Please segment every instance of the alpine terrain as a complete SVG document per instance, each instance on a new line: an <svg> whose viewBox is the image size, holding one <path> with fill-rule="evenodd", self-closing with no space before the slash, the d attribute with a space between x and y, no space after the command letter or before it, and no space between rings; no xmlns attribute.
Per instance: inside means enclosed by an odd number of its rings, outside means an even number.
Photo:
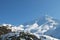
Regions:
<svg viewBox="0 0 60 40"><path fill-rule="evenodd" d="M60 40L60 21L56 19L52 18L54 17L46 16L42 16L44 17L41 17L37 19L27 23L21 24L23 25L16 26L9 24L0 24L0 40Z"/></svg>

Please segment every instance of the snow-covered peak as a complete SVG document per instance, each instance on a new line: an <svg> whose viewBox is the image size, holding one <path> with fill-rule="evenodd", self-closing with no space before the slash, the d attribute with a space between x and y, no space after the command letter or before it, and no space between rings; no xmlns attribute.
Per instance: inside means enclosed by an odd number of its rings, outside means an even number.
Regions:
<svg viewBox="0 0 60 40"><path fill-rule="evenodd" d="M11 28L12 32L19 32L25 30L23 28L19 27L13 27Z"/></svg>
<svg viewBox="0 0 60 40"><path fill-rule="evenodd" d="M1 24L4 26L13 26L10 24Z"/></svg>
<svg viewBox="0 0 60 40"><path fill-rule="evenodd" d="M31 24L28 24L28 25L19 25L19 26L13 26L11 24L3 24L3 26L8 26L8 28L10 28L12 30L12 32L21 32L21 31L24 31L26 33L27 31L28 33L32 34L38 37L39 39L43 35L43 37L46 37L47 39L46 40L58 40L53 37L51 37L47 35L47 36L45 35L45 32L47 34L49 33L50 34L49 32L53 32L55 30L60 27L58 26L60 23L53 18L48 16L46 16L44 18L42 17L42 19L35 20L35 22L32 24L32 22L30 22ZM48 32L48 31L50 31ZM59 31L59 30L58 30ZM47 32L48 32L48 33ZM53 34L54 35L54 34ZM56 35L56 34L55 34ZM50 38L50 39L49 38Z"/></svg>
<svg viewBox="0 0 60 40"><path fill-rule="evenodd" d="M36 33L40 35L41 34L43 34L49 30L56 29L56 25L58 25L58 21L57 23L55 20L54 21L52 17L47 17L49 16L45 17L46 22L45 22L41 25L40 26L38 22L40 22L41 24L42 20L41 22L39 21L35 21L35 23L31 25L28 26L30 27L26 28L26 31L31 32L32 31L36 31L33 33ZM41 19L40 18L40 20L41 20Z"/></svg>
<svg viewBox="0 0 60 40"><path fill-rule="evenodd" d="M36 27L37 29L39 25L37 23L33 23L35 24L29 25L28 26L24 31L26 32L30 32L31 34L31 31L36 29Z"/></svg>

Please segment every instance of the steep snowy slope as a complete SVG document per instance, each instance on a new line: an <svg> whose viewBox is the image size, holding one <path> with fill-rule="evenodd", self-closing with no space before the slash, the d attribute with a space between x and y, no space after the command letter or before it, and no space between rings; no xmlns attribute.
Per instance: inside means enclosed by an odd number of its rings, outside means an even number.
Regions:
<svg viewBox="0 0 60 40"><path fill-rule="evenodd" d="M60 29L60 21L51 17L47 16L45 16L40 19L34 21L36 22L33 23L29 22L32 24L28 25L27 26L27 28L23 31L36 34L38 34L39 36L44 35L48 35L53 37L58 38L60 39L60 31L59 33ZM25 27L26 27L26 26L25 26Z"/></svg>
<svg viewBox="0 0 60 40"><path fill-rule="evenodd" d="M28 28L28 32L30 30L31 32L32 28L34 30L38 30L37 31L39 30L43 32L44 33L46 31L50 30L51 29L55 29L56 27L56 25L57 27L59 23L52 19L54 18L50 17L44 17L44 20L43 17L41 21L41 18L38 22L37 20L32 24L27 26L26 31ZM43 21L44 21L44 22L43 23ZM26 26L25 25L25 27L26 27ZM37 29L35 29L35 28L36 28ZM43 31L43 30L44 30L45 31Z"/></svg>

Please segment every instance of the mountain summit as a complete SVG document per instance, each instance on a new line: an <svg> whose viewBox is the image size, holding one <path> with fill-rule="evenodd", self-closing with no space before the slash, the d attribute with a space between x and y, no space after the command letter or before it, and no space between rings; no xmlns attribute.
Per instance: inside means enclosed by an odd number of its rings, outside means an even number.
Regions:
<svg viewBox="0 0 60 40"><path fill-rule="evenodd" d="M60 34L59 36L60 32L59 33L60 28L59 25L60 27L60 21L56 19L52 18L54 17L46 16L42 16L44 17L41 17L29 23L30 24L25 26L26 28L24 31L30 32L35 34L42 35L47 35L52 36L56 38L59 38L60 40ZM28 24L28 23L27 22L27 24ZM57 32L58 32L58 33L57 34Z"/></svg>
<svg viewBox="0 0 60 40"><path fill-rule="evenodd" d="M10 24L3 24L3 25L0 25L0 30L1 32L0 33L1 35L0 36L2 37L2 40L4 40L4 38L6 38L6 37L9 38L10 36L18 36L20 38L20 36L21 35L20 32L23 32L24 33L25 37L28 32L28 35L31 35L31 36L34 35L34 37L36 36L38 40L60 40L60 32L59 31L60 31L60 27L59 27L60 26L60 21L56 19L54 19L53 17L49 17L49 16L44 16L37 19L36 20L32 21L23 25L15 26ZM6 30L7 33L5 33L2 29L3 27ZM7 32L7 30L10 30L10 32ZM33 40L32 38L31 40ZM35 40L35 38L34 39ZM3 33L3 34L2 34ZM5 33L5 34L4 33ZM23 39L24 40L24 39ZM29 40L29 39L28 39Z"/></svg>

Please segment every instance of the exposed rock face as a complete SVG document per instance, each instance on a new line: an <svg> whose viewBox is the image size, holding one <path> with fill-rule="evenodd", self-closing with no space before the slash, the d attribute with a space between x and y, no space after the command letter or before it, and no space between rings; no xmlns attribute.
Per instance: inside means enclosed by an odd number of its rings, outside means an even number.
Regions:
<svg viewBox="0 0 60 40"><path fill-rule="evenodd" d="M0 35L6 34L12 31L10 30L12 29L8 29L8 26L0 26Z"/></svg>
<svg viewBox="0 0 60 40"><path fill-rule="evenodd" d="M41 40L39 39L34 35L29 33L21 32L19 33L19 36L16 35L14 32L13 34L15 34L15 35L10 36L9 34L7 36L5 36L5 38L3 40ZM11 34L12 34L12 33Z"/></svg>

